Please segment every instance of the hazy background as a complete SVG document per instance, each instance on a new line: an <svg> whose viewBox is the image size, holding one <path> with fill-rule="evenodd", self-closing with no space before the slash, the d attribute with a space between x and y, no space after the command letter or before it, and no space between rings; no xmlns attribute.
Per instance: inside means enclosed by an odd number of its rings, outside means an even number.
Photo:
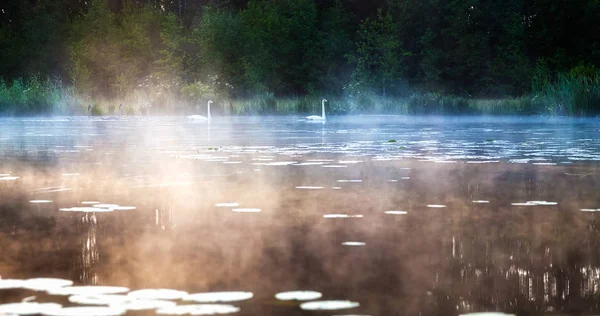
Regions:
<svg viewBox="0 0 600 316"><path fill-rule="evenodd" d="M204 113L207 99L216 100L213 111L232 114L312 112L318 110L322 96L330 99L328 111L335 113L459 113L592 115L599 111L600 87L597 67L600 62L599 26L600 4L595 0L558 1L550 0L476 0L444 1L432 0L380 1L288 0L283 1L201 0L5 0L0 6L0 114L84 113L88 104L95 104L94 114L108 114L114 112L119 103L125 103L124 114L144 114L148 104L152 104L152 113Z"/></svg>

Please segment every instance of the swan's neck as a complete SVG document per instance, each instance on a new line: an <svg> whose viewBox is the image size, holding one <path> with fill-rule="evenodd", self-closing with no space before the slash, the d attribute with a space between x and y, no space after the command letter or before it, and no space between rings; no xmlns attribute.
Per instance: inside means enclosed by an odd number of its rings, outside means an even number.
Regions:
<svg viewBox="0 0 600 316"><path fill-rule="evenodd" d="M322 118L324 119L326 118L325 111L325 103L326 102L322 101Z"/></svg>
<svg viewBox="0 0 600 316"><path fill-rule="evenodd" d="M210 119L211 119L210 107L210 103L208 103L207 106L207 118Z"/></svg>

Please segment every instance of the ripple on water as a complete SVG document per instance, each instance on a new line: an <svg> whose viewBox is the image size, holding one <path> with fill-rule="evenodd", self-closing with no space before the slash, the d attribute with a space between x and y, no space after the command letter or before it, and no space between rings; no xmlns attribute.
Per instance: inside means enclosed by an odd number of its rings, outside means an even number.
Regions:
<svg viewBox="0 0 600 316"><path fill-rule="evenodd" d="M318 299L322 297L322 293L314 291L288 291L286 292L282 292L275 294L275 298L279 300L296 300L300 301L309 300L314 300Z"/></svg>
<svg viewBox="0 0 600 316"><path fill-rule="evenodd" d="M117 316L125 314L126 310L121 308L115 307L99 307L96 306L92 307L65 307L57 309L42 311L42 314L48 316Z"/></svg>
<svg viewBox="0 0 600 316"><path fill-rule="evenodd" d="M129 311L133 311L150 310L168 308L174 307L178 304L172 301L162 300L142 300L136 299L134 300L126 301L119 303L114 304L111 306L124 309Z"/></svg>
<svg viewBox="0 0 600 316"><path fill-rule="evenodd" d="M342 245L345 246L350 246L354 247L359 246L365 246L366 244L365 242L349 241L345 241L347 242L342 242Z"/></svg>
<svg viewBox="0 0 600 316"><path fill-rule="evenodd" d="M361 305L357 302L353 302L348 300L329 300L327 301L318 301L303 303L300 305L301 309L306 310L332 310L349 309L358 307Z"/></svg>
<svg viewBox="0 0 600 316"><path fill-rule="evenodd" d="M104 212L112 212L115 210L111 209L104 208L84 207L72 207L68 208L60 208L59 211L68 212L79 212L90 213L99 212L97 213Z"/></svg>
<svg viewBox="0 0 600 316"><path fill-rule="evenodd" d="M473 200L472 203L477 204L486 204L490 202L487 200Z"/></svg>
<svg viewBox="0 0 600 316"><path fill-rule="evenodd" d="M231 203L226 202L224 203L218 203L214 205L217 207L236 207L240 205L240 204L235 202L231 202Z"/></svg>
<svg viewBox="0 0 600 316"><path fill-rule="evenodd" d="M50 278L31 278L33 279L28 279L24 281L23 288L38 291L46 291L54 288L58 288L72 285L74 281L64 279Z"/></svg>
<svg viewBox="0 0 600 316"><path fill-rule="evenodd" d="M98 208L105 208L110 209L120 206L116 204L94 204L93 207Z"/></svg>
<svg viewBox="0 0 600 316"><path fill-rule="evenodd" d="M134 206L123 206L115 204L100 204L93 202L89 202L85 205L93 205L91 206L79 207L61 208L58 210L68 212L88 212L86 213L93 212L106 212L121 211L134 210L137 208ZM83 202L80 204L84 204Z"/></svg>
<svg viewBox="0 0 600 316"><path fill-rule="evenodd" d="M194 305L182 305L166 308L159 309L155 312L158 314L175 315L184 315L188 314L193 315L210 315L225 314L236 313L240 311L240 308L232 305L222 304L196 304Z"/></svg>
<svg viewBox="0 0 600 316"><path fill-rule="evenodd" d="M124 206L118 205L118 206L111 208L116 211L121 211L134 210L137 208L134 206Z"/></svg>
<svg viewBox="0 0 600 316"><path fill-rule="evenodd" d="M68 286L66 287L54 288L47 290L48 294L55 295L88 295L111 294L116 294L128 292L129 288L125 287L107 286Z"/></svg>
<svg viewBox="0 0 600 316"><path fill-rule="evenodd" d="M25 283L25 280L13 279L0 279L0 289L12 289L23 288Z"/></svg>
<svg viewBox="0 0 600 316"><path fill-rule="evenodd" d="M446 206L447 205L435 204L428 204L427 207L430 208L445 208Z"/></svg>
<svg viewBox="0 0 600 316"><path fill-rule="evenodd" d="M207 303L230 302L239 301L251 299L253 296L253 292L235 291L224 291L220 292L212 292L198 293L190 294L184 297L183 300L188 301L192 301L198 303Z"/></svg>
<svg viewBox="0 0 600 316"><path fill-rule="evenodd" d="M406 215L407 213L406 211L394 210L389 210L391 211L387 211L383 212L386 214L393 215Z"/></svg>
<svg viewBox="0 0 600 316"><path fill-rule="evenodd" d="M600 209L591 209L583 208L585 209L580 209L580 211L587 212L600 212ZM0 288L2 288L1 286L1 282L0 284Z"/></svg>
<svg viewBox="0 0 600 316"><path fill-rule="evenodd" d="M294 188L298 189L313 190L317 190L322 189L325 187L317 186L297 186Z"/></svg>
<svg viewBox="0 0 600 316"><path fill-rule="evenodd" d="M327 214L323 215L323 218L363 218L363 215L359 214L355 215L343 214Z"/></svg>
<svg viewBox="0 0 600 316"><path fill-rule="evenodd" d="M500 312L477 312L475 313L471 313L461 314L458 316L516 316L513 314L508 314Z"/></svg>
<svg viewBox="0 0 600 316"><path fill-rule="evenodd" d="M15 176L0 176L0 181L13 181L19 179L19 177Z"/></svg>
<svg viewBox="0 0 600 316"><path fill-rule="evenodd" d="M128 293L128 296L138 299L147 299L151 300L155 299L162 300L177 300L184 297L189 294L184 291L175 290L171 289L141 289L143 290L138 290Z"/></svg>
<svg viewBox="0 0 600 316"><path fill-rule="evenodd" d="M303 163L292 164L295 166L309 166L318 165L322 165L325 163L323 162L301 162Z"/></svg>
<svg viewBox="0 0 600 316"><path fill-rule="evenodd" d="M72 303L80 304L85 305L111 305L124 303L133 300L137 299L124 295L99 294L100 295L74 295L70 296L68 300Z"/></svg>
<svg viewBox="0 0 600 316"><path fill-rule="evenodd" d="M521 202L511 203L511 205L516 206L550 206L557 205L557 202L539 201L528 201L526 202Z"/></svg>
<svg viewBox="0 0 600 316"><path fill-rule="evenodd" d="M261 212L261 209L257 208L236 208L232 209L233 212L244 213L256 213Z"/></svg>
<svg viewBox="0 0 600 316"><path fill-rule="evenodd" d="M33 204L44 204L51 203L54 201L50 200L30 200L29 202Z"/></svg>
<svg viewBox="0 0 600 316"><path fill-rule="evenodd" d="M281 161L279 162L260 163L252 163L252 165L267 166L283 166L292 165L298 162L294 161Z"/></svg>
<svg viewBox="0 0 600 316"><path fill-rule="evenodd" d="M476 160L474 161L467 161L468 164L480 164L495 163L499 163L499 160Z"/></svg>
<svg viewBox="0 0 600 316"><path fill-rule="evenodd" d="M21 302L19 303L0 304L0 314L4 314L27 315L41 314L45 311L50 311L62 308L62 305L54 303L48 303L26 302Z"/></svg>

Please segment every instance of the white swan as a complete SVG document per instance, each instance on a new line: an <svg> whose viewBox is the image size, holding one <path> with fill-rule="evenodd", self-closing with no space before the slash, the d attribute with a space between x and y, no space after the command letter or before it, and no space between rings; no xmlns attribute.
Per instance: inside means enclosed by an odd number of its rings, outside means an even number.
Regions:
<svg viewBox="0 0 600 316"><path fill-rule="evenodd" d="M206 117L199 115L190 115L186 117L189 119L195 121L209 121L211 120L210 107L211 103L213 103L212 99L211 101L210 99L207 104L207 117Z"/></svg>
<svg viewBox="0 0 600 316"><path fill-rule="evenodd" d="M325 102L329 102L325 99L322 99L322 116L315 115L309 116L306 117L306 120L311 121L320 122L324 122L326 121L325 108Z"/></svg>
<svg viewBox="0 0 600 316"><path fill-rule="evenodd" d="M118 108L118 113L119 113L118 117L113 116L107 117L103 117L102 120L106 120L110 121L121 120L122 118L122 110L123 104L121 103Z"/></svg>

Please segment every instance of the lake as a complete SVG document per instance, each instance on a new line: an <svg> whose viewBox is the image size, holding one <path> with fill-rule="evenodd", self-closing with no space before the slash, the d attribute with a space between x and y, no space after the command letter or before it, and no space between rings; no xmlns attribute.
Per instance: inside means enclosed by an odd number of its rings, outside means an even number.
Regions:
<svg viewBox="0 0 600 316"><path fill-rule="evenodd" d="M119 121L73 117L0 119L0 304L23 303L0 306L0 314L89 315L214 315L457 315L486 312L526 315L592 314L600 312L600 136L600 119L520 117L448 117L364 116L333 117L325 124L303 122L300 117L216 117L209 123L199 123L176 117L131 118Z"/></svg>

